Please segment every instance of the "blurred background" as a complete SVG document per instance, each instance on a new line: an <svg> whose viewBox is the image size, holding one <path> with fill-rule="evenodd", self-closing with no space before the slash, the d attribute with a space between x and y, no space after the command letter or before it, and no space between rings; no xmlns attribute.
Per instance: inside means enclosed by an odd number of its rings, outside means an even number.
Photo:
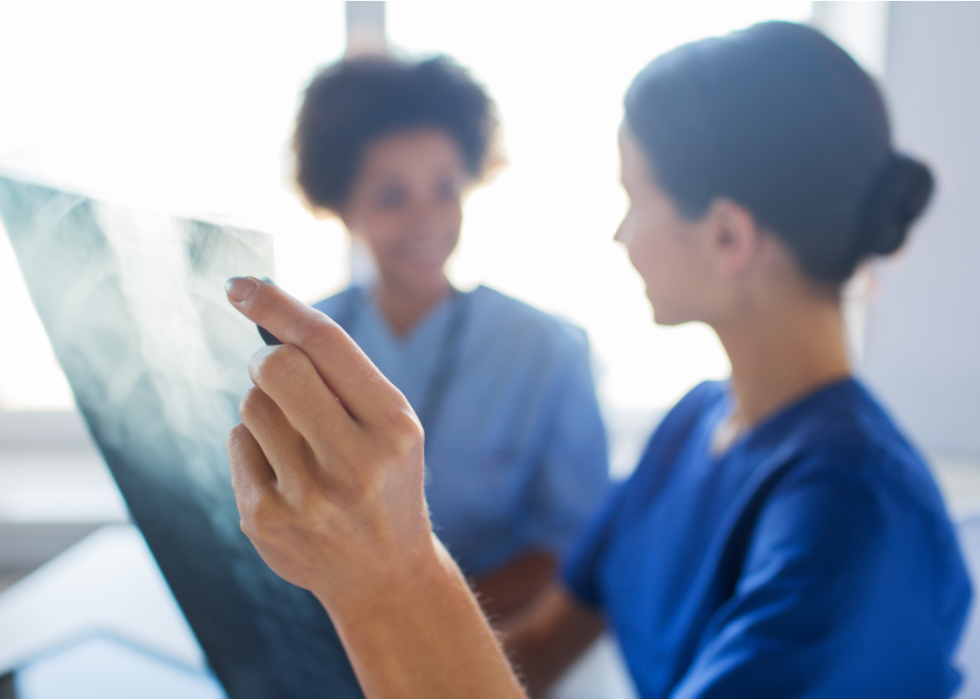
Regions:
<svg viewBox="0 0 980 699"><path fill-rule="evenodd" d="M902 256L864 271L848 291L852 350L860 372L927 454L951 506L963 510L980 494L980 240L975 202L980 191L980 3L767 2L681 3L555 2L274 2L0 2L0 165L42 174L74 190L169 212L213 216L274 234L278 284L311 303L343 287L363 270L363 260L335 221L318 221L302 208L290 184L289 139L301 92L317 67L338 59L347 51L383 45L412 56L447 53L472 71L498 102L508 165L492 183L472 194L465 211L462 242L450 265L455 282L464 288L483 283L575 322L590 333L600 398L612 439L612 468L617 477L628 475L649 431L666 408L699 381L727 376L727 361L713 332L700 325L655 328L640 279L611 238L626 207L618 182L616 136L623 94L634 74L653 57L684 42L777 18L814 24L843 45L880 82L890 106L898 145L928 162L937 172L938 195ZM72 397L31 304L8 241L0 239L0 591L99 526L127 520L124 506L74 407Z"/></svg>

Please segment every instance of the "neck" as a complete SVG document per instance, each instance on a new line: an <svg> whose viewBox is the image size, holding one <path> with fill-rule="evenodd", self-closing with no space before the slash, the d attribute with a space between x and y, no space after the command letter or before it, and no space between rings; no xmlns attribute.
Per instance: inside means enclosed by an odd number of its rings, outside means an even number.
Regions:
<svg viewBox="0 0 980 699"><path fill-rule="evenodd" d="M794 303L786 303L775 309L769 308L753 317L716 329L730 359L732 367L732 389L736 407L731 419L731 427L738 432L744 431L795 400L850 374L843 317L838 303L822 299L796 299Z"/></svg>
<svg viewBox="0 0 980 699"><path fill-rule="evenodd" d="M444 298L451 288L447 278L442 274L430 284L421 287L403 284L379 278L375 291L375 298L382 313L396 335L402 336L408 334L427 313Z"/></svg>

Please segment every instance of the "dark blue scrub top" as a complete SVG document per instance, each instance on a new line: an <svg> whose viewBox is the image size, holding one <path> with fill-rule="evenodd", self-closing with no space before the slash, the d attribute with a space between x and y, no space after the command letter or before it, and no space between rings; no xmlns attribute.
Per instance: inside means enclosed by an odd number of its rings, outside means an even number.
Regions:
<svg viewBox="0 0 980 699"><path fill-rule="evenodd" d="M711 434L732 408L727 383L703 383L692 391L662 420L633 476L616 490L564 564L565 585L582 602L600 610L619 640L640 695L645 698L736 698L949 697L960 680L951 662L970 599L970 584L943 502L925 465L872 396L858 382L848 379L825 387L782 410L740 438L720 457L711 452Z"/></svg>

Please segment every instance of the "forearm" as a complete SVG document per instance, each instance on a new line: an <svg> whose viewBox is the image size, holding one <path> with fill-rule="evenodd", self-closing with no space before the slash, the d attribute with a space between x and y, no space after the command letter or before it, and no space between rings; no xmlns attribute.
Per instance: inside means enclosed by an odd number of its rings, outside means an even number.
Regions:
<svg viewBox="0 0 980 699"><path fill-rule="evenodd" d="M429 697L506 699L526 697L490 627L459 569L435 539L431 551L420 552L414 570L387 590L365 595L351 603L321 598L333 620L366 696L370 699Z"/></svg>

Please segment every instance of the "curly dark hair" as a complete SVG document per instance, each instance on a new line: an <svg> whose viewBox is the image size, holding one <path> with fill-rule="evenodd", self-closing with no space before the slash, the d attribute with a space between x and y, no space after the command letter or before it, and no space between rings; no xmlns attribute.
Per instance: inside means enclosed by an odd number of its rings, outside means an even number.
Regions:
<svg viewBox="0 0 980 699"><path fill-rule="evenodd" d="M336 212L343 206L360 166L363 153L370 144L389 134L426 127L443 130L456 141L473 181L479 181L499 158L495 148L498 120L495 104L482 87L462 68L444 55L415 63L382 55L341 60L321 70L308 85L297 119L293 140L296 163L295 178L310 205Z"/></svg>

